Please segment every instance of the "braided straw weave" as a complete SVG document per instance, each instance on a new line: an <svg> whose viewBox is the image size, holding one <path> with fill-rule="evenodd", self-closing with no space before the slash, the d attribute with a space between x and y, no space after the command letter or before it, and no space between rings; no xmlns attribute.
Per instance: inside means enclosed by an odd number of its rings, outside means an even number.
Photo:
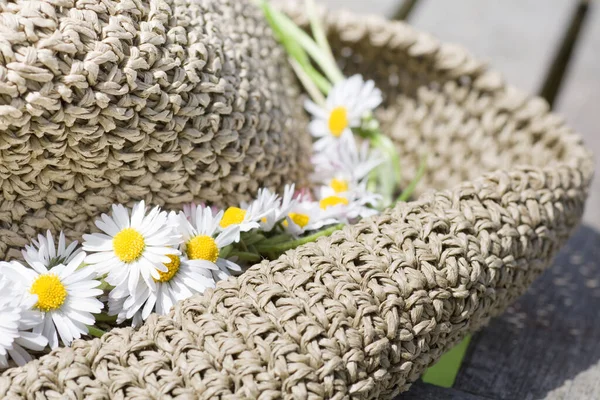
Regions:
<svg viewBox="0 0 600 400"><path fill-rule="evenodd" d="M295 78L286 62L286 54L275 42L260 11L239 0L123 0L21 0L0 2L0 254L0 259L18 257L17 250L41 229L64 229L72 239L91 229L95 217L108 210L113 202L126 203L141 200L174 208L192 200L235 205L255 194L259 187L279 187L291 180L303 183L309 169L310 138L303 134L304 118Z"/></svg>
<svg viewBox="0 0 600 400"><path fill-rule="evenodd" d="M331 42L347 74L358 72L376 80L388 97L379 117L399 148L408 178L413 174L421 154L429 154L429 168L421 186L437 189L421 194L416 202L398 204L394 209L289 252L277 260L256 265L240 277L220 283L214 291L180 302L168 317L152 316L139 330L117 329L101 339L75 342L71 348L61 348L23 367L7 370L0 378L0 397L96 398L271 399L387 399L404 390L447 349L506 308L550 262L581 217L592 172L592 160L579 138L539 99L531 98L504 84L499 76L460 48L441 44L403 24L339 13L327 17Z"/></svg>

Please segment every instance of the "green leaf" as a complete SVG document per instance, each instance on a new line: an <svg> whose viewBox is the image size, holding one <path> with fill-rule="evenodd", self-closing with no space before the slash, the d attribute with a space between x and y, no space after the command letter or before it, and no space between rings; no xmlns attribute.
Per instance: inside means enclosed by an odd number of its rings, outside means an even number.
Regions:
<svg viewBox="0 0 600 400"><path fill-rule="evenodd" d="M104 335L106 334L106 332L94 326L87 326L88 330L88 335L93 337L100 338Z"/></svg>
<svg viewBox="0 0 600 400"><path fill-rule="evenodd" d="M460 343L442 356L437 363L428 369L423 376L422 380L427 383L442 387L449 388L453 386L471 339L470 334Z"/></svg>
<svg viewBox="0 0 600 400"><path fill-rule="evenodd" d="M309 76L296 60L290 58L290 63L296 75L301 82L307 92L315 103L321 106L325 106L326 100L322 92L328 93L330 89L318 86L314 81L314 77Z"/></svg>

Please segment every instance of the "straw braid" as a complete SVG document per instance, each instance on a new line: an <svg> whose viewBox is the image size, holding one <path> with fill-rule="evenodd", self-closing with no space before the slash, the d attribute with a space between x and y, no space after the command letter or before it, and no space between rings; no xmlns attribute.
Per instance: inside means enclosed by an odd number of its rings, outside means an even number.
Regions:
<svg viewBox="0 0 600 400"><path fill-rule="evenodd" d="M391 210L285 254L277 260L256 265L240 277L219 283L216 290L181 302L168 317L152 316L139 330L117 329L100 340L76 341L72 347L57 350L25 366L6 371L0 379L0 396L11 398L39 396L81 398L201 398L388 399L407 388L432 362L469 332L473 332L507 307L548 264L580 220L594 166L579 137L548 111L545 103L505 86L496 74L489 72L461 51L441 46L404 25L342 14L337 18L329 17L331 39L348 73L359 71L375 79L387 95L386 108L379 114L385 128L395 140L410 174L421 152L429 154L431 163L424 181L431 187L452 189L427 192L414 202L400 204Z"/></svg>
<svg viewBox="0 0 600 400"><path fill-rule="evenodd" d="M72 348L60 349L25 366L7 371L0 380L0 396L31 396L42 391L49 397L60 394L75 398L162 398L166 396L209 399L281 398L386 399L405 389L450 346L500 312L521 293L546 266L577 223L582 210L585 178L574 169L562 167L550 170L516 170L510 173L499 172L449 191L425 195L419 202L398 205L395 209L290 252L275 261L257 265L237 279L221 282L215 292L183 301L169 317L152 317L138 332L128 328L113 331L101 340L77 341Z"/></svg>
<svg viewBox="0 0 600 400"><path fill-rule="evenodd" d="M92 221L115 202L128 203L145 199L148 203L178 208L187 201L205 201L223 205L250 199L260 187L280 188L290 180L302 184L309 168L310 138L302 134L305 121L297 83L286 61L285 53L272 37L260 11L241 0L198 1L176 0L128 1L102 0L20 0L0 3L0 223L0 259L18 256L17 250L39 231L64 229L73 240L94 226Z"/></svg>

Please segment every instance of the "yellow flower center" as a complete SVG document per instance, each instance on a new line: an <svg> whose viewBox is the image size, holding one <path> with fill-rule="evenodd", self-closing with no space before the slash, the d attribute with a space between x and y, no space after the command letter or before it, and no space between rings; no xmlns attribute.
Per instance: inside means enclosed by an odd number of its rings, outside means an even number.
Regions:
<svg viewBox="0 0 600 400"><path fill-rule="evenodd" d="M225 228L231 225L240 224L244 219L247 211L237 207L229 207L224 213L222 218L220 222L220 227Z"/></svg>
<svg viewBox="0 0 600 400"><path fill-rule="evenodd" d="M125 228L115 235L113 239L113 248L115 253L120 260L126 263L132 262L138 259L142 254L145 248L145 243L143 235L133 228Z"/></svg>
<svg viewBox="0 0 600 400"><path fill-rule="evenodd" d="M219 249L215 241L212 237L205 235L200 235L193 238L187 243L186 247L186 251L189 259L194 260L200 259L207 260L213 262L213 263L217 261L219 254Z"/></svg>
<svg viewBox="0 0 600 400"><path fill-rule="evenodd" d="M38 303L34 306L43 312L48 312L60 308L66 300L67 294L67 290L56 274L44 274L35 279L30 289L30 293L34 294L38 296Z"/></svg>
<svg viewBox="0 0 600 400"><path fill-rule="evenodd" d="M324 210L332 206L338 205L341 204L347 205L349 203L347 199L343 197L337 196L330 196L325 198L324 198L319 202L320 208Z"/></svg>
<svg viewBox="0 0 600 400"><path fill-rule="evenodd" d="M340 193L347 192L349 186L347 181L342 179L332 179L330 183L330 187L336 192L334 193Z"/></svg>
<svg viewBox="0 0 600 400"><path fill-rule="evenodd" d="M154 280L158 282L167 282L171 280L175 276L179 270L181 261L179 256L175 255L167 255L171 261L164 264L168 270L167 272L158 271L160 278Z"/></svg>
<svg viewBox="0 0 600 400"><path fill-rule="evenodd" d="M347 109L344 107L335 107L331 112L328 123L329 129L332 135L336 137L340 137L341 135L348 126L349 125Z"/></svg>
<svg viewBox="0 0 600 400"><path fill-rule="evenodd" d="M293 222L297 225L303 228L308 224L310 220L309 216L305 214L295 213L289 213L288 215Z"/></svg>

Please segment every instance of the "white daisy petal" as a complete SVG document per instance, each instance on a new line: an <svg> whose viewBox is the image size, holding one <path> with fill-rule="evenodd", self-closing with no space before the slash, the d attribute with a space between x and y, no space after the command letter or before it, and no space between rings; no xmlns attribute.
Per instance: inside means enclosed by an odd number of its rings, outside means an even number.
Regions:
<svg viewBox="0 0 600 400"><path fill-rule="evenodd" d="M83 250L88 251L111 251L113 248L112 239L113 238L107 235L98 233L93 235L89 234L83 235L85 242Z"/></svg>
<svg viewBox="0 0 600 400"><path fill-rule="evenodd" d="M46 347L48 343L47 339L40 335L32 332L25 331L20 333L20 337L15 340L15 344L16 343L23 347L36 351L42 351Z"/></svg>
<svg viewBox="0 0 600 400"><path fill-rule="evenodd" d="M64 279L71 275L82 265L86 255L83 251L75 257L64 267L60 273L56 272L59 277Z"/></svg>
<svg viewBox="0 0 600 400"><path fill-rule="evenodd" d="M54 324L52 319L49 315L44 317L42 324L43 330L41 331L43 336L48 340L49 348L53 349L57 348L59 344L57 331Z"/></svg>
<svg viewBox="0 0 600 400"><path fill-rule="evenodd" d="M151 313L154 308L155 304L156 304L157 296L152 293L151 292L144 306L142 312L142 319L147 319ZM160 295L160 290L158 294Z"/></svg>
<svg viewBox="0 0 600 400"><path fill-rule="evenodd" d="M11 349L8 349L8 353L18 366L19 365L23 365L30 361L32 359L30 355L20 346L16 344L13 344Z"/></svg>
<svg viewBox="0 0 600 400"><path fill-rule="evenodd" d="M134 318L132 325L148 318L153 311L162 314L168 313L176 301L186 298L196 293L202 292L208 287L215 287L209 271L204 268L219 268L208 260L199 259L190 261L186 257L173 255L170 262L165 264L166 270L157 274L152 277L156 289L151 290L141 281L134 289L128 288L124 291L122 287L116 287L109 293L109 313L113 315L119 315L118 321ZM213 222L200 218L203 223ZM201 274L200 271L205 271L206 275Z"/></svg>
<svg viewBox="0 0 600 400"><path fill-rule="evenodd" d="M127 210L124 206L119 204L114 204L112 208L114 220L120 230L125 229L130 227L130 219L129 214Z"/></svg>
<svg viewBox="0 0 600 400"><path fill-rule="evenodd" d="M57 332L60 339L66 346L69 346L73 340L73 336L71 331L67 325L67 322L59 312L51 313L51 317Z"/></svg>
<svg viewBox="0 0 600 400"><path fill-rule="evenodd" d="M242 268L237 264L233 262L226 259L218 259L216 265L217 263L217 266L226 268L232 271L238 272L242 272Z"/></svg>
<svg viewBox="0 0 600 400"><path fill-rule="evenodd" d="M206 260L187 260L188 265L193 268L212 270L217 270L218 266L210 261Z"/></svg>
<svg viewBox="0 0 600 400"><path fill-rule="evenodd" d="M101 230L107 234L105 235L113 236L117 234L120 230L119 226L117 225L115 221L106 214L101 214L100 219L95 221L95 225Z"/></svg>
<svg viewBox="0 0 600 400"><path fill-rule="evenodd" d="M311 114L315 117L321 119L325 119L329 116L328 115L322 108L310 100L306 100L304 104L305 109Z"/></svg>
<svg viewBox="0 0 600 400"><path fill-rule="evenodd" d="M48 342L39 332L30 332L33 323L37 323L42 321L42 316L38 313L28 309L31 305L30 299L36 300L35 296L23 295L20 288L16 288L9 280L3 279L0 275L0 369L8 368L10 358L18 365L23 365L32 359L27 350L41 351L47 346Z"/></svg>
<svg viewBox="0 0 600 400"><path fill-rule="evenodd" d="M314 120L309 123L308 129L312 136L318 138L329 137L327 136L331 135L327 122L323 120Z"/></svg>

